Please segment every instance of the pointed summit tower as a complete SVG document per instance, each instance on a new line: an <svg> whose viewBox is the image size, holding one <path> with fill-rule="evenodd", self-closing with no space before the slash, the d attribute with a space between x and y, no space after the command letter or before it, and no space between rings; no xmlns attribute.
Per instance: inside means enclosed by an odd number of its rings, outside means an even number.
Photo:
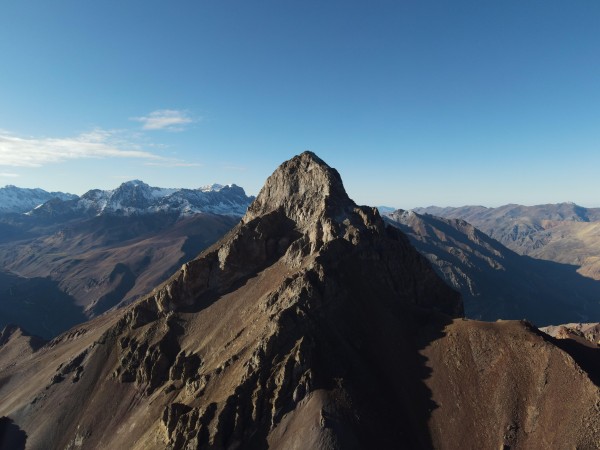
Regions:
<svg viewBox="0 0 600 450"><path fill-rule="evenodd" d="M399 292L400 297L410 302L429 306L453 316L462 316L462 303L458 296L446 288L400 232L385 225L375 208L358 206L348 197L338 172L330 167L313 153L307 151L283 163L269 178L239 224L223 239L194 260L184 265L180 271L153 296L161 312L192 306L203 295L209 292L218 294L229 290L235 284L275 264L285 265L288 270L296 270L314 263L319 258L332 257L332 264L338 264L336 252L362 253L362 257L355 260L357 265L368 256L374 260L364 268L366 274L379 265L380 272L403 278L407 274L417 272L428 279L429 283L415 284L410 288L414 292Z"/></svg>
<svg viewBox="0 0 600 450"><path fill-rule="evenodd" d="M324 216L341 218L344 213L355 206L346 193L339 173L330 167L313 153L306 151L281 165L267 180L264 186L244 217L244 223L276 210L281 210L285 215L296 222L300 227L309 225L324 218Z"/></svg>

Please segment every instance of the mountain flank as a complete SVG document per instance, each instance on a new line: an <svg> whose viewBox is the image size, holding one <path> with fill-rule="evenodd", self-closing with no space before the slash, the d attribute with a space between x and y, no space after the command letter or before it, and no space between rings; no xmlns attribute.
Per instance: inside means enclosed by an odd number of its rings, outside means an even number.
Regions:
<svg viewBox="0 0 600 450"><path fill-rule="evenodd" d="M534 206L508 205L496 208L488 208L481 206L471 206L442 208L438 207L418 208L414 211L421 214L430 214L451 219L463 219L517 253L541 259L577 266L580 274L600 281L600 208L587 208L571 203L560 203Z"/></svg>
<svg viewBox="0 0 600 450"><path fill-rule="evenodd" d="M561 323L567 321L580 322L600 317L600 282L583 276L577 270L577 266L542 260L518 254L501 244L462 219L447 219L426 214L421 215L413 211L398 210L385 217L389 223L403 231L417 250L427 258L439 275L455 288L461 292L465 305L466 316L475 319L493 321L500 319L527 319L539 326Z"/></svg>
<svg viewBox="0 0 600 450"><path fill-rule="evenodd" d="M0 370L0 414L26 435L27 448L231 449L236 448L334 449L349 448L592 448L600 440L598 388L568 353L555 346L551 338L524 322L481 323L462 319L463 307L459 294L448 287L398 229L386 225L375 209L355 205L346 194L339 173L308 151L282 164L269 179L238 225L219 241L188 262L149 295L122 309L105 314L61 335L30 355L8 361Z"/></svg>
<svg viewBox="0 0 600 450"><path fill-rule="evenodd" d="M185 262L193 258L228 232L240 219L235 217L200 213L181 218L174 214L158 213L144 216L99 216L70 223L55 233L31 240L0 245L0 262L5 269L4 273L0 272L0 327L10 323L18 324L34 334L50 339L73 326L110 309L123 302L129 302L148 293L157 285L165 280Z"/></svg>

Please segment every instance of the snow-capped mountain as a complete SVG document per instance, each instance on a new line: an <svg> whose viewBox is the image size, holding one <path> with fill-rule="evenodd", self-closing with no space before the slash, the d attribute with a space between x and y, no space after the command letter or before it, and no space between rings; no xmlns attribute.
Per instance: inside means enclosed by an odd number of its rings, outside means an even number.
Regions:
<svg viewBox="0 0 600 450"><path fill-rule="evenodd" d="M114 190L91 190L80 197L65 202L51 201L29 212L28 215L39 216L77 214L92 216L103 215L115 215L124 216L137 215L161 212L177 213L183 216L203 212L226 215L242 216L253 199L251 196L247 196L242 188L234 184L225 186L216 184L195 189L178 189L153 187L139 180L133 180L124 183Z"/></svg>
<svg viewBox="0 0 600 450"><path fill-rule="evenodd" d="M34 189L20 188L12 185L8 185L0 189L0 213L23 213L43 204L52 199L67 200L77 199L76 195L60 192L49 192L38 188Z"/></svg>

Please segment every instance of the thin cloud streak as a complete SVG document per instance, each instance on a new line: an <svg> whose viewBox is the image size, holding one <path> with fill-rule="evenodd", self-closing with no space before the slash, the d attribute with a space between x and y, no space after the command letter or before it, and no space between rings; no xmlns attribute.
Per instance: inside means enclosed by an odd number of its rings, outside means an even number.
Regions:
<svg viewBox="0 0 600 450"><path fill-rule="evenodd" d="M10 173L2 172L1 174L0 172L0 177L4 177L13 178L19 177L19 174L14 173Z"/></svg>
<svg viewBox="0 0 600 450"><path fill-rule="evenodd" d="M169 168L178 167L203 167L203 164L197 163L188 163L181 161L175 161L163 160L165 161L157 162L147 162L143 164L146 166L169 167Z"/></svg>
<svg viewBox="0 0 600 450"><path fill-rule="evenodd" d="M100 129L96 129L90 132L81 134L75 137L67 138L23 138L4 132L0 132L0 166L25 167L40 167L46 164L62 162L69 160L88 158L133 158L151 160L163 160L163 157L139 149L137 145L124 141L117 136L118 133Z"/></svg>
<svg viewBox="0 0 600 450"><path fill-rule="evenodd" d="M183 131L184 127L182 127L196 121L188 115L185 111L174 110L170 109L163 109L161 110L157 110L152 112L146 116L132 118L132 120L143 123L142 129L147 130Z"/></svg>

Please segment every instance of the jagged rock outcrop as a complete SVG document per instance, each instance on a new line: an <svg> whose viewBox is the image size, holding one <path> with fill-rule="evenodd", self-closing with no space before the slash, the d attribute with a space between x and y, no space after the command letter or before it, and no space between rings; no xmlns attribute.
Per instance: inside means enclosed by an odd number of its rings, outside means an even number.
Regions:
<svg viewBox="0 0 600 450"><path fill-rule="evenodd" d="M13 359L28 355L34 352L44 345L46 341L36 336L29 334L28 332L17 326L12 324L7 324L0 332L0 367L8 363Z"/></svg>
<svg viewBox="0 0 600 450"><path fill-rule="evenodd" d="M578 399L563 404L581 424L597 423L598 390L569 356L520 323L482 325L459 319L463 311L459 295L445 284L398 230L387 226L374 209L355 205L345 193L339 174L308 151L283 164L269 179L241 222L225 237L182 268L148 296L124 310L105 314L48 344L29 359L0 372L0 414L8 417L27 433L28 448L167 448L172 449L299 448L442 448L495 447L534 442L545 432L543 444L584 447L600 436L597 425L576 427L568 433L548 426L556 413L530 393L543 388L533 383L521 386L516 376L505 390L490 392L486 385L508 361L516 372L532 371L535 381L543 370L576 378ZM529 340L546 348L548 367L528 367L528 359L520 360L520 343ZM479 395L490 406L476 417L467 409L456 409L464 390L472 390L469 408ZM41 392L38 387L66 368L80 374L76 383L56 382ZM521 412L536 410L536 420L523 428ZM474 418L484 429L460 433ZM508 392L522 400L494 399L495 392L506 397Z"/></svg>
<svg viewBox="0 0 600 450"><path fill-rule="evenodd" d="M600 346L600 323L567 323L569 324L556 325L539 328L540 330L550 335L559 339L575 339L580 340L582 339L596 346Z"/></svg>

